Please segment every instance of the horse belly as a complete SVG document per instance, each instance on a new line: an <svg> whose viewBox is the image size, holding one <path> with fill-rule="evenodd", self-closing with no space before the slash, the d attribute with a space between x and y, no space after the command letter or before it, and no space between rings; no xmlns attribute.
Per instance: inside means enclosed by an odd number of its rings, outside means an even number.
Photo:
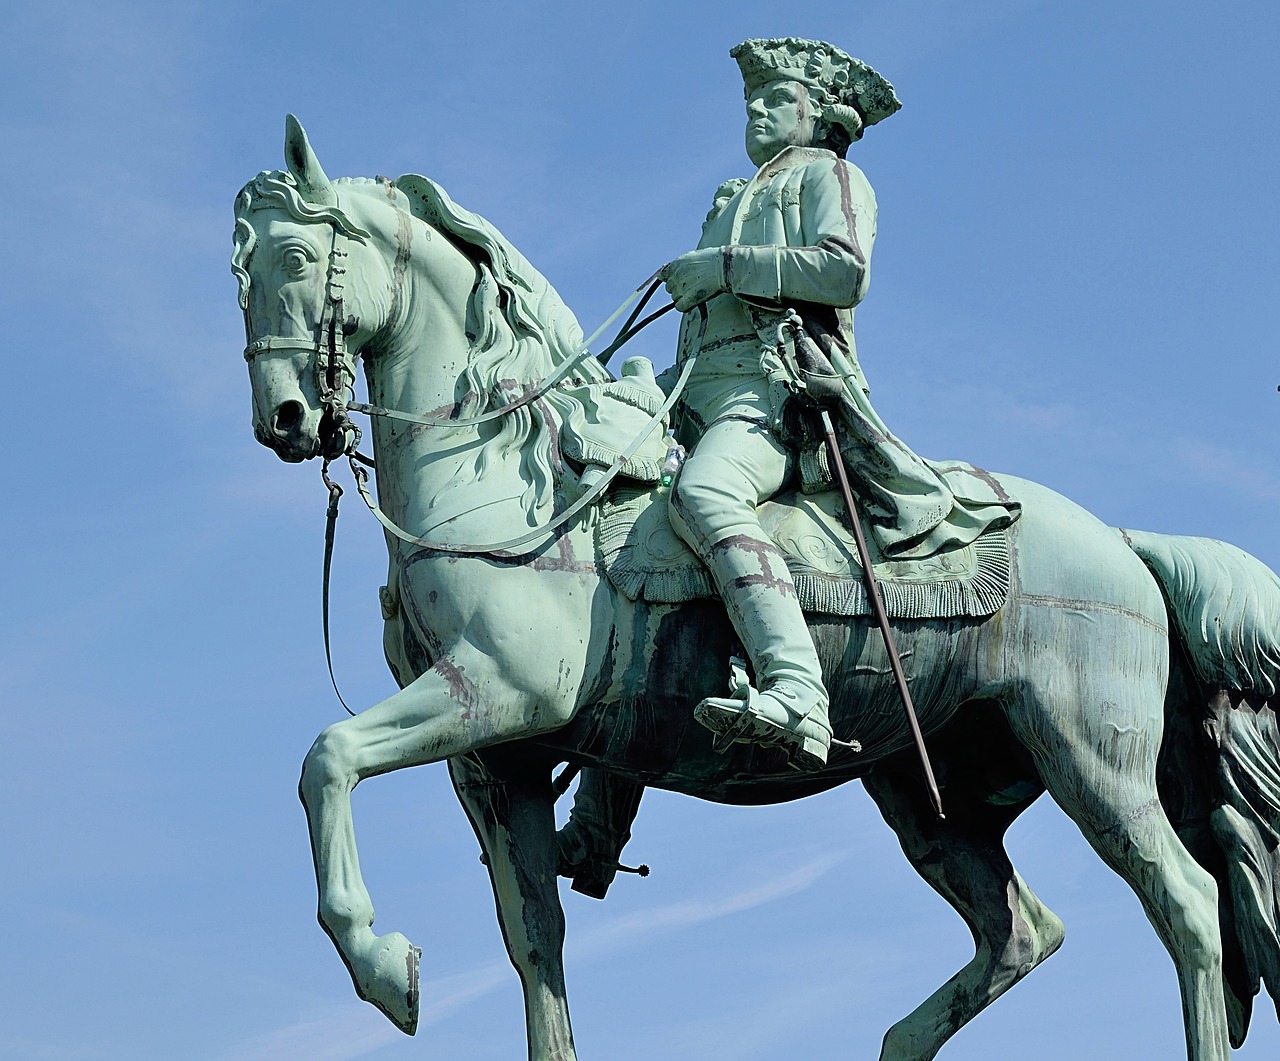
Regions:
<svg viewBox="0 0 1280 1061"><path fill-rule="evenodd" d="M814 616L811 625L832 702L832 722L837 738L861 742L860 753L833 746L827 770L809 776L795 773L780 750L737 743L725 752L714 751L712 735L693 719L693 709L702 698L726 694L730 655L740 650L718 602L701 601L674 608L640 608L636 626L616 629L609 662L596 690L571 724L554 735L554 746L577 761L610 769L647 785L728 803L780 802L816 792L864 774L877 761L911 744L911 736L882 637L870 620ZM996 658L991 620L901 621L893 629L919 719L926 732L938 729L985 678L988 659Z"/></svg>
<svg viewBox="0 0 1280 1061"><path fill-rule="evenodd" d="M638 604L620 614L602 654L597 655L599 668L593 687L584 693L584 703L570 724L550 737L550 743L577 761L606 768L651 786L698 795L718 786L743 767L737 754L723 755L712 751L712 735L693 719L693 709L704 697L726 694L730 657L738 648L722 607L717 601L699 600L678 607Z"/></svg>
<svg viewBox="0 0 1280 1061"><path fill-rule="evenodd" d="M829 764L834 769L855 761L866 767L912 744L904 702L893 676L888 649L879 628L869 619L843 619L816 617L811 624L831 699L830 718L836 739L859 742L861 750L855 755L833 746ZM899 621L892 624L893 639L900 658L917 718L926 735L941 728L954 714L959 705L992 679L998 658L999 619L991 618L983 620L969 619Z"/></svg>

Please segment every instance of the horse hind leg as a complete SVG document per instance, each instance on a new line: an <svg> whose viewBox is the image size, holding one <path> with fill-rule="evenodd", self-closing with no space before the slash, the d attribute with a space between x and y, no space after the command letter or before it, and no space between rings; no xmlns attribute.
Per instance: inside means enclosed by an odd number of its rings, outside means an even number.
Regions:
<svg viewBox="0 0 1280 1061"><path fill-rule="evenodd" d="M566 997L563 962L565 922L557 885L558 848L555 835L554 800L549 769L534 776L525 771L514 781L496 776L471 755L449 760L450 774L457 794L481 844L493 888L499 921L510 959L523 983L529 1061L576 1061Z"/></svg>
<svg viewBox="0 0 1280 1061"><path fill-rule="evenodd" d="M1162 735L1163 684L1122 667L1104 690L1098 677L1084 668L1075 671L1079 678L1077 709L1063 715L1061 699L1055 709L1032 697L1007 712L1015 731L1034 752L1039 773L1053 798L1074 820L1091 846L1131 887L1175 965L1181 992L1189 1061L1227 1061L1230 1054L1222 969L1223 950L1217 912L1217 887L1211 875L1199 866L1178 838L1162 806L1156 789L1156 759Z"/></svg>
<svg viewBox="0 0 1280 1061"><path fill-rule="evenodd" d="M987 778L944 757L938 759L939 769L954 779L946 786L946 821L938 822L929 803L915 762L896 762L877 769L866 779L865 786L898 838L907 857L922 878L951 904L968 925L975 941L975 957L909 1015L889 1029L883 1043L881 1061L926 1061L933 1058L952 1035L1058 949L1064 937L1063 924L1032 892L1011 865L1003 845L1003 836L1014 819L1042 793L1033 771L1019 777L1009 775L996 784L985 784ZM976 778L984 784L970 789L961 779Z"/></svg>

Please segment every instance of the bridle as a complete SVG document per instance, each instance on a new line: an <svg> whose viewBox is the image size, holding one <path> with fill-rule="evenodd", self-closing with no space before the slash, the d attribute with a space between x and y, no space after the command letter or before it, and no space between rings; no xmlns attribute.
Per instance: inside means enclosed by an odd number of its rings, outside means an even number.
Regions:
<svg viewBox="0 0 1280 1061"><path fill-rule="evenodd" d="M589 353L591 345L632 305L638 302L615 339L596 359L603 364L633 336L674 307L674 301L637 322L638 317L662 282L656 272L630 294L621 305L550 374L509 403L472 418L429 416L355 402L353 389L356 377L355 355L347 349L346 339L358 329L358 318L344 315L344 294L348 238L339 224L329 220L333 235L327 266L324 301L315 339L268 335L246 344L243 358L251 364L258 356L278 351L311 350L316 389L323 410L321 424L322 480L329 494L325 535L322 618L326 661L336 697L349 714L354 714L338 691L332 665L329 608L331 564L341 488L328 474L331 462L345 455L361 498L381 525L397 539L421 548L462 555L510 554L511 550L560 533L576 515L600 497L678 400L698 359L707 324L706 304L697 307L700 316L698 333L675 386L657 412L590 489L547 523L504 542L470 545L432 541L403 530L383 512L369 490L367 466L374 469L374 462L357 451L363 432L350 418L351 410L430 427L463 428L496 420L534 402L553 388ZM341 444L324 448L325 437Z"/></svg>
<svg viewBox="0 0 1280 1061"><path fill-rule="evenodd" d="M344 454L350 456L355 454L362 435L360 428L349 418L350 400L356 377L355 355L347 350L346 339L358 329L358 318L344 315L344 296L348 238L337 223L329 222L332 232L332 243L327 265L324 301L315 338L267 336L248 343L244 350L245 361L250 364L260 355L281 351L306 350L311 352L317 395L323 410L320 437L334 440L341 445L322 448L326 464Z"/></svg>
<svg viewBox="0 0 1280 1061"><path fill-rule="evenodd" d="M329 221L333 236L327 267L324 302L315 338L267 336L248 343L243 353L247 362L272 351L301 350L311 351L317 393L323 409L321 439L333 439L338 444L323 448L322 479L330 495L331 519L336 519L336 503L343 490L328 475L330 462L346 455L363 501L386 530L405 543L444 552L472 555L502 553L556 533L567 521L599 497L674 405L697 358L697 351L707 323L704 310L697 342L671 395L621 455L608 472L568 509L552 517L551 521L507 541L475 545L440 542L410 534L392 521L377 504L368 486L369 473L361 464L373 468L375 462L357 452L362 432L349 416L354 411L429 427L454 429L471 427L498 420L536 401L562 381L590 352L590 346L634 303L635 307L615 339L596 359L602 364L643 328L675 307L672 302L637 322L639 316L661 283L656 272L629 294L622 304L551 373L503 406L470 418L412 413L354 401L353 389L356 376L355 355L347 349L346 339L358 329L358 318L344 315L344 295L348 238L337 223Z"/></svg>

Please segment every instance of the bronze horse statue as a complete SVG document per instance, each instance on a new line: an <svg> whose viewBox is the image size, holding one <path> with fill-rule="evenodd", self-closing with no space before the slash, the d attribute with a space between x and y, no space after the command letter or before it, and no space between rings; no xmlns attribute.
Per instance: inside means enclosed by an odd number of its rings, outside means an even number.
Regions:
<svg viewBox="0 0 1280 1061"><path fill-rule="evenodd" d="M597 555L595 506L564 519L581 470L559 450L556 388L520 402L553 373L574 386L609 380L554 290L494 229L422 177L328 180L297 122L288 120L285 171L260 173L237 197L234 267L245 317L256 437L288 462L339 455L347 446L344 395L361 357L372 406L436 416L434 427L381 416L371 426L379 510L388 529L385 653L401 691L322 732L306 757L299 789L310 826L322 924L348 967L357 991L409 1034L417 1027L419 953L401 933L374 934L374 909L359 870L349 796L359 781L400 768L445 760L486 856L509 954L524 986L530 1059L575 1059L564 987L552 772L561 762L589 766L641 783L729 804L780 803L861 777L914 867L964 917L977 942L974 959L885 1035L882 1061L931 1059L957 1030L1059 948L1064 929L1010 865L1002 838L1015 818L1047 790L1100 855L1134 890L1176 966L1192 1061L1224 1061L1244 1037L1260 985L1280 999L1277 881L1280 876L1280 738L1269 702L1280 684L1280 580L1255 559L1216 541L1116 531L1049 489L1002 475L992 478L1023 502L1023 518L1008 534L1008 598L992 616L896 619L893 627L947 804L945 821L931 811L888 671L886 649L865 616L811 615L837 732L859 735L861 751L836 747L825 770L808 776L789 771L780 751L735 745L723 753L691 716L695 703L722 690L734 636L718 601L658 603L629 599L606 578ZM523 536L542 523L552 529L525 547L468 553L467 544Z"/></svg>

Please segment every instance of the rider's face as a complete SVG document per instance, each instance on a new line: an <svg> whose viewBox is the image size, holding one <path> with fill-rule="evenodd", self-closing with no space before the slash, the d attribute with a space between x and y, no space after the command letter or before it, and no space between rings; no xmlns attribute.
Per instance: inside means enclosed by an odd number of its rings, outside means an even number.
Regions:
<svg viewBox="0 0 1280 1061"><path fill-rule="evenodd" d="M806 86L799 82L780 80L768 83L753 91L747 101L746 151L754 165L762 166L787 146L812 146L816 119Z"/></svg>

